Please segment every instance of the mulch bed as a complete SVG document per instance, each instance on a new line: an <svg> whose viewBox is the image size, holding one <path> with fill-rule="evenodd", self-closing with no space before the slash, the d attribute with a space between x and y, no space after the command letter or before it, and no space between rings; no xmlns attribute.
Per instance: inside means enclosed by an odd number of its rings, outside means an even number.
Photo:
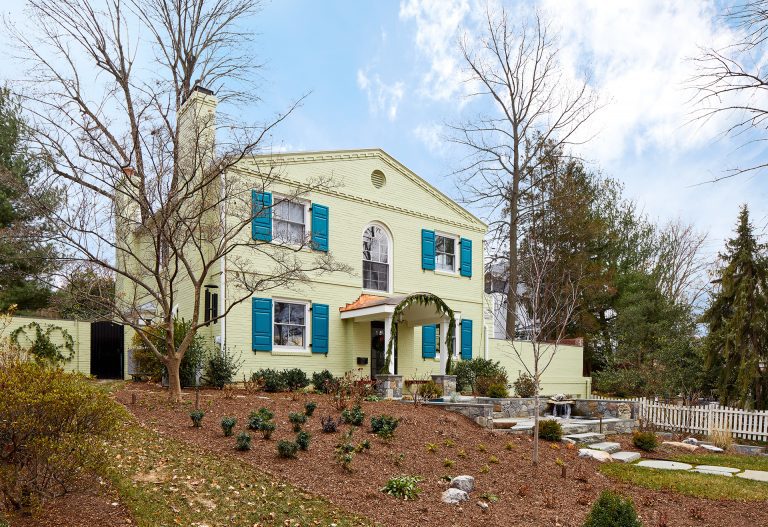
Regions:
<svg viewBox="0 0 768 527"><path fill-rule="evenodd" d="M768 525L768 508L764 502L713 501L684 496L673 492L654 491L610 480L597 471L597 463L577 458L577 449L542 441L538 471L530 465L531 441L529 437L497 434L483 429L461 415L436 408L389 401L363 403L367 425L355 432L354 442L370 439L373 448L354 457L352 473L344 471L334 460L334 447L341 439L341 431L334 434L323 434L319 418L329 415L340 416L329 397L321 395L302 396L289 394L246 394L242 391L229 400L221 391L201 391L200 406L206 412L202 429L193 428L188 414L195 394L185 393L185 403L173 405L167 402L167 393L154 386L130 384L115 395L142 422L160 432L227 456L234 456L274 476L326 498L338 506L389 526L450 526L479 525L580 527L593 502L602 490L610 488L632 497L646 526L688 527L713 526L749 526ZM223 436L219 423L224 415L238 418L237 432L245 427L248 413L264 405L274 412L277 429L270 441L263 440L258 432L253 432L253 449L248 452L235 452L234 439ZM310 449L292 460L279 459L276 454L276 440L295 438L288 420L288 412L300 412L308 399L317 402L319 407L305 427L312 435ZM398 474L420 475L423 479L421 497L414 501L401 501L380 492L387 479ZM439 499L447 484L441 478L464 474L476 477L476 489L462 506L445 505ZM379 439L367 430L370 416L390 414L402 419L394 438L388 441ZM484 512L477 504L485 491L500 498ZM557 459L565 461L568 475L563 480ZM428 453L426 443L439 444L438 453ZM444 466L445 458L455 463L451 469ZM444 445L449 439L456 443L452 448ZM465 450L466 458L458 457L459 450ZM499 463L492 463L491 456L498 458ZM138 403L131 404L134 393ZM514 449L505 448L510 441ZM487 465L487 474L480 470Z"/></svg>
<svg viewBox="0 0 768 527"><path fill-rule="evenodd" d="M66 494L46 501L39 509L35 510L33 515L16 515L9 518L10 526L15 527L31 527L46 526L69 527L90 527L97 526L124 527L134 525L130 512L120 501L116 490L106 481L94 478L87 481L80 481L76 489Z"/></svg>

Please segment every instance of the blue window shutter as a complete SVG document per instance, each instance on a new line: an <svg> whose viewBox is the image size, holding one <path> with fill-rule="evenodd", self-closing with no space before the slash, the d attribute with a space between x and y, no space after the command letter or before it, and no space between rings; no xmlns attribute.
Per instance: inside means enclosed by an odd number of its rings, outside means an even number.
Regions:
<svg viewBox="0 0 768 527"><path fill-rule="evenodd" d="M329 233L329 212L328 207L313 203L311 207L311 234L312 248L319 251L328 251Z"/></svg>
<svg viewBox="0 0 768 527"><path fill-rule="evenodd" d="M422 358L436 358L436 325L424 325L422 328Z"/></svg>
<svg viewBox="0 0 768 527"><path fill-rule="evenodd" d="M460 325L461 323L461 360L472 360L472 345L473 327L472 320L468 319L462 319Z"/></svg>
<svg viewBox="0 0 768 527"><path fill-rule="evenodd" d="M435 270L435 235L434 231L422 229L422 269L429 270Z"/></svg>
<svg viewBox="0 0 768 527"><path fill-rule="evenodd" d="M461 276L472 277L472 240L463 237L460 241L460 272Z"/></svg>
<svg viewBox="0 0 768 527"><path fill-rule="evenodd" d="M259 192L253 189L252 194L252 238L255 240L268 241L272 241L272 194L268 192Z"/></svg>
<svg viewBox="0 0 768 527"><path fill-rule="evenodd" d="M252 298L252 347L254 351L272 351L272 300L268 298Z"/></svg>
<svg viewBox="0 0 768 527"><path fill-rule="evenodd" d="M312 303L312 338L311 349L312 353L320 353L327 354L329 350L329 306L326 304L320 304Z"/></svg>

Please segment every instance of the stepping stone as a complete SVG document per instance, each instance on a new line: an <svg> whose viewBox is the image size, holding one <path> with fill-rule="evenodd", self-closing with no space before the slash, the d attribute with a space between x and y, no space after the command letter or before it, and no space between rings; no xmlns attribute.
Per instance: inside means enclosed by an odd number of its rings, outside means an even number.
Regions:
<svg viewBox="0 0 768 527"><path fill-rule="evenodd" d="M726 477L731 477L734 475L730 473L722 471L712 470L710 470L695 468L690 471L690 472L694 472L703 474L723 476Z"/></svg>
<svg viewBox="0 0 768 527"><path fill-rule="evenodd" d="M621 450L621 446L619 443L611 442L601 442L597 443L590 444L589 448L606 452L611 453L617 452Z"/></svg>
<svg viewBox="0 0 768 527"><path fill-rule="evenodd" d="M736 453L751 455L758 455L764 453L765 448L760 446L746 445L735 444L730 448Z"/></svg>
<svg viewBox="0 0 768 527"><path fill-rule="evenodd" d="M703 444L700 443L698 446L708 451L713 452L720 453L725 451L721 448L713 445Z"/></svg>
<svg viewBox="0 0 768 527"><path fill-rule="evenodd" d="M744 470L746 471L736 474L736 477L752 480L764 482L768 482L768 471L748 470Z"/></svg>
<svg viewBox="0 0 768 527"><path fill-rule="evenodd" d="M612 456L607 452L605 452L588 448L579 449L578 455L579 457L590 458L601 462L612 461Z"/></svg>
<svg viewBox="0 0 768 527"><path fill-rule="evenodd" d="M611 456L613 460L625 463L631 463L640 459L642 455L636 452L625 451L621 451L612 454Z"/></svg>
<svg viewBox="0 0 768 527"><path fill-rule="evenodd" d="M602 442L606 437L602 434L591 432L582 433L570 434L565 436L565 437L574 441L577 443L585 444L589 444Z"/></svg>
<svg viewBox="0 0 768 527"><path fill-rule="evenodd" d="M699 465L698 464L695 468L699 470L714 471L724 472L726 473L733 474L737 473L741 471L741 469L723 466Z"/></svg>
<svg viewBox="0 0 768 527"><path fill-rule="evenodd" d="M497 418L499 419L493 418L493 425L494 429L510 429L516 426L519 420L517 419L511 419L506 417L504 418Z"/></svg>
<svg viewBox="0 0 768 527"><path fill-rule="evenodd" d="M636 466L658 469L667 470L690 470L693 466L685 463L661 460L644 460L639 462L638 462Z"/></svg>

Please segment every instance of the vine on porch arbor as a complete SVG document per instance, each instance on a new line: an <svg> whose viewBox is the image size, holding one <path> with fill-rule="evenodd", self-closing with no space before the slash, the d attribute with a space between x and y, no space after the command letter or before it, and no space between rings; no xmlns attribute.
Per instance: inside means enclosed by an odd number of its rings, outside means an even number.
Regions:
<svg viewBox="0 0 768 527"><path fill-rule="evenodd" d="M391 362L394 346L396 345L398 333L398 325L404 311L409 307L413 305L434 306L441 315L447 315L449 318L448 330L445 336L448 354L446 366L446 374L450 374L453 366L453 339L455 332L455 319L453 310L439 297L433 293L423 292L418 292L406 296L395 308L393 314L393 322L391 326L390 337L387 349L385 363L380 373L388 373L387 367Z"/></svg>

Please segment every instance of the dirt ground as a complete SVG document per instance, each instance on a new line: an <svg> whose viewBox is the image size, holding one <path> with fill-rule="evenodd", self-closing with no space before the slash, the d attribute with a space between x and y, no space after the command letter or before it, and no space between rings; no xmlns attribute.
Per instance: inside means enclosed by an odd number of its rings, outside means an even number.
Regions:
<svg viewBox="0 0 768 527"><path fill-rule="evenodd" d="M535 470L530 462L531 440L527 437L498 434L483 429L464 417L438 408L388 401L363 403L366 425L354 433L353 441L371 440L371 450L356 455L349 473L334 461L334 450L342 433L323 434L320 419L326 416L340 416L329 397L321 395L251 394L240 392L233 398L226 398L221 391L202 390L199 405L205 412L202 429L193 429L188 415L194 395L188 392L185 403L173 405L167 402L166 393L153 386L129 384L116 397L147 426L225 456L234 456L272 475L325 498L343 508L389 526L436 526L499 525L579 527L599 493L608 487L632 497L645 526L673 527L714 526L754 527L768 524L768 508L764 502L713 501L684 496L674 492L654 491L610 480L597 471L596 462L580 459L576 449L542 441L540 466ZM224 415L238 418L236 433L245 428L248 414L263 405L274 412L277 429L270 441L253 432L253 450L241 453L234 450L234 438L224 437L219 424ZM307 400L315 401L319 406L305 427L312 435L310 449L287 461L277 457L275 444L278 439L294 439L287 414L302 411ZM405 502L383 494L380 490L389 477L401 474L422 476L420 499ZM466 474L476 477L476 489L462 506L444 505L439 499L446 486L445 477ZM390 414L402 419L394 438L385 442L367 430L371 415ZM478 504L485 493L499 497L485 512ZM428 452L427 443L438 445L437 452ZM557 459L566 464L565 479Z"/></svg>

